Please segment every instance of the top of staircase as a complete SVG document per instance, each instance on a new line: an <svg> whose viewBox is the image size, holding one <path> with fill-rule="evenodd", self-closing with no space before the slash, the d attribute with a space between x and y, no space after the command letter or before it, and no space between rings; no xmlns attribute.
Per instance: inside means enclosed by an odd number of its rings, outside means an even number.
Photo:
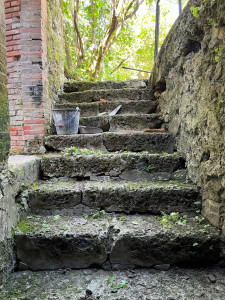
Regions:
<svg viewBox="0 0 225 300"><path fill-rule="evenodd" d="M132 80L122 81L107 81L91 82L85 81L81 82L73 81L66 82L64 85L64 92L68 93L73 92L80 92L90 90L118 89L129 88L136 88L134 89L142 88L146 88L148 85L148 80L136 79Z"/></svg>

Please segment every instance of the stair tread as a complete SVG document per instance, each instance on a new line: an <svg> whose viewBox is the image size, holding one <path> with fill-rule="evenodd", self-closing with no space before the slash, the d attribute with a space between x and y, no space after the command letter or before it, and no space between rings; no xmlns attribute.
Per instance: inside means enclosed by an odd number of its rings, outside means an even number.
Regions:
<svg viewBox="0 0 225 300"><path fill-rule="evenodd" d="M36 299L40 300L55 299L66 299L70 300L79 299L85 299L88 291L92 292L93 299L102 299L106 300L113 299L127 299L132 300L143 299L143 295L150 300L163 299L180 299L180 298L197 300L203 297L207 300L211 299L218 300L224 299L224 287L225 283L224 270L217 267L205 268L201 269L197 268L190 270L191 269L173 267L168 272L152 270L140 270L136 269L135 272L129 270L125 271L107 271L94 269L82 270L68 270L33 272L18 272L11 274L2 288L0 286L0 293L4 300L11 300L21 296L27 299ZM216 278L216 282L212 284L209 279L211 277ZM32 288L28 288L27 283L32 283ZM120 283L123 287L119 288ZM117 288L113 289L114 284Z"/></svg>
<svg viewBox="0 0 225 300"><path fill-rule="evenodd" d="M90 90L77 92L65 93L59 95L59 99L58 103L66 101L82 103L83 102L88 102L99 101L100 99L104 99L108 101L113 101L116 99L120 99L141 100L147 100L149 99L154 100L154 97L151 90L145 89L125 88L121 88L123 89L108 89Z"/></svg>
<svg viewBox="0 0 225 300"><path fill-rule="evenodd" d="M81 111L81 116L92 116L100 114L104 112L110 112L120 105L123 105L120 109L117 114L142 113L146 114L153 113L154 113L157 107L158 103L157 101L139 100L117 100L112 102L108 101L104 102L97 101L99 102L83 103L69 103L57 104L55 105L55 109L61 109L70 108L68 109L79 107Z"/></svg>
<svg viewBox="0 0 225 300"><path fill-rule="evenodd" d="M185 183L185 184L176 181L172 182L140 182L118 181L113 182L81 181L75 181L64 178L61 180L54 179L47 181L39 181L35 183L34 187L30 189L26 196L28 205L32 213L36 213L48 215L52 215L57 213L64 214L80 214L93 212L102 209L108 212L135 213L139 212L144 213L158 214L162 212L169 213L174 211L181 212L195 212L200 206L200 194L194 185Z"/></svg>
<svg viewBox="0 0 225 300"><path fill-rule="evenodd" d="M35 235L50 236L48 237L61 235L66 237L67 234L76 235L89 233L95 235L97 230L103 234L108 231L109 227L112 226L116 228L121 228L121 234L128 233L136 234L139 236L140 234L152 236L157 235L160 233L168 235L175 234L182 236L188 236L197 235L206 239L212 236L220 236L220 230L212 226L205 220L203 224L196 225L197 222L194 216L188 217L185 226L174 223L171 229L167 229L156 220L154 216L148 215L133 215L111 214L105 213L104 216L97 217L89 216L91 217L75 216L58 216L28 215L18 223L18 227L14 230L16 235ZM47 224L50 226L43 226L43 224ZM125 219L121 220L124 215ZM90 230L92 227L92 233Z"/></svg>
<svg viewBox="0 0 225 300"><path fill-rule="evenodd" d="M124 131L112 132L106 132L98 134L88 134L66 135L53 135L45 137L45 145L49 148L59 151L72 146L76 146L78 148L99 149L105 152L125 151L129 151L138 152L147 151L153 153L158 153L162 152L173 153L175 148L175 140L173 135L169 133L162 133L158 132L148 133L141 131L128 131Z"/></svg>
<svg viewBox="0 0 225 300"><path fill-rule="evenodd" d="M220 231L206 223L197 225L195 218L187 218L187 223L184 225L178 225L178 221L172 224L171 229L167 229L160 224L153 216L133 215L114 215L104 214L104 217L52 216L28 216L20 222L15 232L15 238L17 245L17 257L30 267L33 270L40 270L64 268L86 268L94 265L103 266L110 259L111 266L120 266L124 268L130 268L138 266L143 267L150 267L156 264L170 264L175 265L179 264L192 263L197 264L215 262L219 261L220 247Z"/></svg>
<svg viewBox="0 0 225 300"><path fill-rule="evenodd" d="M136 79L135 80L117 81L111 81L89 82L65 82L64 87L64 91L66 92L81 91L97 89L101 89L105 88L109 89L128 88L138 88L143 89L141 88L146 88L148 84L148 80L144 80Z"/></svg>
<svg viewBox="0 0 225 300"><path fill-rule="evenodd" d="M37 191L40 190L44 190L49 191L51 188L50 192L60 190L82 190L86 188L103 189L110 189L115 188L120 190L121 189L133 190L134 193L138 190L148 190L152 189L159 190L168 190L166 191L173 190L193 190L197 191L196 185L189 183L182 183L178 181L169 181L167 182L163 181L147 182L149 181L141 182L132 182L123 180L117 181L102 182L92 181L78 181L74 180L62 181L53 179L48 181L40 180L35 183L35 187L31 187L31 190Z"/></svg>
<svg viewBox="0 0 225 300"><path fill-rule="evenodd" d="M153 113L151 114L127 114L111 116L99 116L81 117L80 120L80 125L94 127L99 127L101 128L102 126L106 128L105 131L109 131L114 132L112 131L129 130L142 130L146 128L156 129L161 127L163 123L161 114Z"/></svg>

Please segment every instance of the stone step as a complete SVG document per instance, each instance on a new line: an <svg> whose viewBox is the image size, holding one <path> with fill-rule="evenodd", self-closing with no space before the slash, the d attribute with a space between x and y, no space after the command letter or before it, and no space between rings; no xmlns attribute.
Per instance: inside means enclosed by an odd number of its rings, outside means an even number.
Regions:
<svg viewBox="0 0 225 300"><path fill-rule="evenodd" d="M53 150L60 151L66 148L74 146L78 148L85 148L106 151L112 152L115 151L128 151L139 152L146 151L150 153L160 153L162 152L173 153L175 149L175 143L174 136L168 133L148 133L131 131L129 132L107 132L100 134L85 134L57 136L58 135L47 136L45 139L45 146L49 149Z"/></svg>
<svg viewBox="0 0 225 300"><path fill-rule="evenodd" d="M162 116L158 114L144 114L140 115L136 114L128 114L126 115L104 116L85 117L81 117L80 120L80 125L94 127L102 128L104 132L105 131L109 131L130 130L142 130L146 128L152 128L156 129L161 127L163 123Z"/></svg>
<svg viewBox="0 0 225 300"><path fill-rule="evenodd" d="M91 179L93 178L97 180L105 175L108 180L112 179L116 180L120 179L124 180L137 181L178 180L182 181L186 179L185 161L181 156L172 154L161 155L157 154L121 153L107 154L102 154L96 151L96 154L81 155L71 156L49 154L44 156L41 161L41 168L44 177L48 178L57 177L65 177L83 179Z"/></svg>
<svg viewBox="0 0 225 300"><path fill-rule="evenodd" d="M142 183L138 182L97 182L83 181L79 182L73 181L63 182L56 180L46 182L43 181L37 182L34 187L26 193L27 204L32 213L40 214L53 215L60 213L69 214L75 214L95 212L101 210L108 212L135 213L137 212L142 213L160 214L162 212L166 213L177 212L185 212L190 211L195 212L201 205L197 205L201 199L198 191L195 186L188 184L182 184L179 182L156 182L152 183L146 182Z"/></svg>
<svg viewBox="0 0 225 300"><path fill-rule="evenodd" d="M218 230L206 223L196 224L196 219L187 218L185 224L179 225L179 219L168 230L163 226L154 217L148 216L123 216L119 215L115 216L106 215L97 217L81 217L75 216L71 217L53 216L28 216L20 221L15 232L15 239L17 255L17 261L20 261L33 271L71 268L79 269L91 267L96 267L112 269L129 269L137 267L151 267L155 265L167 264L174 265L203 265L218 262L220 255L220 235Z"/></svg>
<svg viewBox="0 0 225 300"><path fill-rule="evenodd" d="M98 90L93 90L80 92L64 93L59 96L59 100L57 104L68 102L73 103L80 103L89 102L87 103L93 102L100 101L100 99L103 99L107 101L114 101L119 99L121 102L125 100L150 100L148 101L154 100L154 96L152 92L150 90L144 89L143 90L139 89L131 89L127 88L125 89L120 89L112 90L114 89Z"/></svg>
<svg viewBox="0 0 225 300"><path fill-rule="evenodd" d="M64 85L64 92L69 93L73 92L77 92L91 90L97 90L102 89L100 90L117 89L130 88L141 89L146 88L148 85L148 80L134 79L136 80L120 81L111 81L91 82L74 82L76 81L66 82Z"/></svg>
<svg viewBox="0 0 225 300"><path fill-rule="evenodd" d="M79 107L81 111L81 115L82 117L91 116L96 116L101 113L106 112L110 113L111 112L120 105L123 105L117 114L129 114L140 113L147 114L154 113L156 110L158 103L157 101L140 100L136 101L129 100L125 101L116 101L118 100L111 102L110 101L102 102L101 101L89 103L69 103L59 104L55 106L55 109L74 108Z"/></svg>
<svg viewBox="0 0 225 300"><path fill-rule="evenodd" d="M55 299L56 300L80 300L84 299L101 300L141 300L145 299L152 300L182 300L197 300L201 299L208 300L212 299L216 300L220 300L224 299L225 294L224 290L225 282L224 270L218 267L198 268L191 269L187 268L172 267L166 271L166 265L160 265L153 269L138 269L134 270L114 271L110 271L95 269L47 271L33 272L27 271L14 273L9 276L6 282L0 289L0 293L2 296L2 300L24 299L45 300Z"/></svg>

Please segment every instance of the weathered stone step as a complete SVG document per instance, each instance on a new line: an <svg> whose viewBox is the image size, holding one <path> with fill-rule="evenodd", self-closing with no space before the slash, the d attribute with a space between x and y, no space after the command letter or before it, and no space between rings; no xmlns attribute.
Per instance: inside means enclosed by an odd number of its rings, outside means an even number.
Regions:
<svg viewBox="0 0 225 300"><path fill-rule="evenodd" d="M129 132L107 132L100 134L85 134L58 136L57 135L47 136L45 139L45 144L48 149L60 151L66 148L74 146L78 148L85 148L106 151L112 152L115 151L128 151L139 152L146 151L150 153L162 152L173 153L175 149L175 143L174 136L170 134L166 133L147 133L131 131Z"/></svg>
<svg viewBox="0 0 225 300"><path fill-rule="evenodd" d="M142 130L146 128L159 128L161 127L163 123L162 116L158 114L144 114L140 115L136 114L128 114L126 115L104 116L84 117L80 118L80 125L94 127L105 128L104 131L117 131L122 129L125 130Z"/></svg>
<svg viewBox="0 0 225 300"><path fill-rule="evenodd" d="M191 269L187 268L172 267L166 271L166 266L156 266L156 269L143 269L116 271L109 271L96 269L48 271L32 272L28 271L22 272L16 272L10 275L4 285L0 288L1 300L29 299L38 300L48 300L52 299L59 300L81 300L87 299L114 300L118 299L123 300L141 300L145 299L152 300L182 300L197 300L201 299L208 300L221 300L225 298L225 293L224 289L225 283L224 269L218 267L198 268Z"/></svg>
<svg viewBox="0 0 225 300"><path fill-rule="evenodd" d="M109 212L134 213L136 212L143 213L159 214L162 212L166 213L177 212L184 212L191 211L195 212L200 207L196 203L201 200L198 190L192 184L182 184L179 182L156 182L152 183L146 182L142 183L138 182L90 182L86 181L78 182L74 181L62 182L53 180L48 182L37 182L34 188L28 191L27 198L27 203L32 213L51 215L59 213L71 214L92 212L102 210Z"/></svg>
<svg viewBox="0 0 225 300"><path fill-rule="evenodd" d="M117 101L109 102L111 101L101 102L101 101L89 103L69 103L59 104L55 106L55 109L70 108L74 108L79 107L81 111L81 115L82 117L91 116L96 116L101 113L106 112L110 113L112 111L117 107L120 105L123 105L117 114L122 114L141 113L145 114L154 113L156 110L158 103L157 101L140 100L136 101L128 100L126 101Z"/></svg>
<svg viewBox="0 0 225 300"><path fill-rule="evenodd" d="M93 102L100 101L100 99L104 99L107 101L111 101L120 99L133 100L150 100L148 101L154 100L154 96L150 90L144 89L143 90L139 89L131 89L128 88L124 89L120 89L112 90L114 89L100 90L93 90L80 92L64 93L59 96L59 99L58 104L61 103L69 103L67 102L74 103Z"/></svg>
<svg viewBox="0 0 225 300"><path fill-rule="evenodd" d="M183 158L177 155L170 154L166 155L152 154L124 153L104 154L97 154L72 156L54 155L44 155L41 161L41 166L44 177L67 177L83 179L89 179L94 176L96 179L100 176L106 176L110 179L118 179L136 181L143 181L147 180L151 181L162 180L186 180L186 175L184 167L185 165Z"/></svg>
<svg viewBox="0 0 225 300"><path fill-rule="evenodd" d="M120 81L110 81L90 82L73 82L75 81L70 82L66 82L64 85L64 92L69 93L73 92L77 92L91 90L97 90L102 89L100 90L117 89L130 88L141 89L146 88L148 85L148 80L134 79L136 80Z"/></svg>
<svg viewBox="0 0 225 300"><path fill-rule="evenodd" d="M195 265L208 264L218 262L220 255L220 238L219 231L208 225L196 225L196 219L187 219L186 224L178 225L178 221L173 224L170 229L164 228L154 217L148 216L111 216L107 215L96 217L64 217L58 216L29 216L19 222L18 227L15 232L15 238L17 253L17 259L25 264L32 270L50 270L68 268L74 268L78 269L94 266L117 269L129 269L137 267L150 267L161 264L180 265L184 264Z"/></svg>

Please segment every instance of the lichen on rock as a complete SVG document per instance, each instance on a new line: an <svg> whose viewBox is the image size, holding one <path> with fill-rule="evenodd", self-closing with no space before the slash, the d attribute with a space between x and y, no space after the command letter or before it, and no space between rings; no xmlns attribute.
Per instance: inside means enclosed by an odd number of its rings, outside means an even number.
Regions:
<svg viewBox="0 0 225 300"><path fill-rule="evenodd" d="M202 189L203 203L203 214L212 224L225 230L224 221L225 186L225 143L224 139L225 133L224 119L225 105L224 91L225 87L225 70L224 66L225 60L225 1L191 0L182 14L172 28L165 41L157 58L151 79L151 83L155 90L155 95L159 100L160 107L169 130L176 135L177 149L186 157L189 176ZM197 11L197 16L193 11Z"/></svg>

